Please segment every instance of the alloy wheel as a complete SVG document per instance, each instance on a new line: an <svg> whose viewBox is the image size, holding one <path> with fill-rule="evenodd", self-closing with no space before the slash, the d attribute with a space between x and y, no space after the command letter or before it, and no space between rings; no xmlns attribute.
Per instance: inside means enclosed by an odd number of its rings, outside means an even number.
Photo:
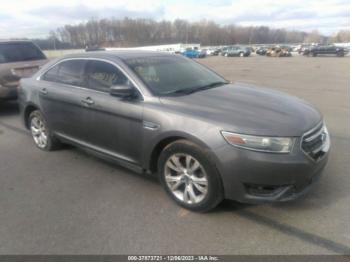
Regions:
<svg viewBox="0 0 350 262"><path fill-rule="evenodd" d="M207 196L208 192L208 178L206 173L203 167L199 162L199 161L189 154L182 153L180 154L174 154L168 158L165 164L164 172L166 184L172 194L179 200L187 204L191 205L200 203Z"/></svg>
<svg viewBox="0 0 350 262"><path fill-rule="evenodd" d="M35 116L31 119L30 128L31 132L34 140L36 144L39 148L44 148L47 146L48 140L47 130L43 121L43 120L36 116Z"/></svg>

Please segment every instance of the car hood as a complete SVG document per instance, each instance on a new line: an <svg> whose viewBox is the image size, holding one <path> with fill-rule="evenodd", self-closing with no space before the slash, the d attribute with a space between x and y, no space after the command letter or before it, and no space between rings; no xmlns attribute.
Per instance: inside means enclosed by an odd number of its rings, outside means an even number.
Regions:
<svg viewBox="0 0 350 262"><path fill-rule="evenodd" d="M256 135L279 136L300 136L307 131L314 127L322 120L322 116L317 109L308 103L298 98L276 91L241 83L235 83L193 93L189 95L170 97L161 97L160 100L162 104L170 110L174 110L180 114L196 118L201 119L207 122L211 122L226 131Z"/></svg>

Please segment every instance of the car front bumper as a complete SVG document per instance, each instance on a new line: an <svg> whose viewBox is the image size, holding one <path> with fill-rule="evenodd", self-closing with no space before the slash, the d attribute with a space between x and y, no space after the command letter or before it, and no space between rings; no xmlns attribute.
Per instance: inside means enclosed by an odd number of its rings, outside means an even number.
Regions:
<svg viewBox="0 0 350 262"><path fill-rule="evenodd" d="M310 159L300 148L301 139L298 138L291 153L285 154L281 154L265 153L236 148L230 145L226 145L220 148L216 153L220 162L217 166L221 175L226 199L234 200L245 203L257 203L286 201L295 199L309 191L321 175L324 168L328 160L329 147L321 159L317 161Z"/></svg>

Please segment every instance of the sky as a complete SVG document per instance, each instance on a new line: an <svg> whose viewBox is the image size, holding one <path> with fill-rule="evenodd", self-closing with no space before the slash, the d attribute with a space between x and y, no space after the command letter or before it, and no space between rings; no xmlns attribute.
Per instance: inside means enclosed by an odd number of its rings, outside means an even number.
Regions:
<svg viewBox="0 0 350 262"><path fill-rule="evenodd" d="M212 20L222 25L231 24L246 26L254 25L255 26L264 25L276 28L282 28L308 31L317 30L326 35L331 35L340 30L350 30L350 0L210 0L101 0L0 0L0 38L42 38L47 36L50 31L67 24L76 24L92 18L98 19L103 18L122 18L126 17L135 18L151 18L157 20L174 20L178 18L194 21L205 19Z"/></svg>

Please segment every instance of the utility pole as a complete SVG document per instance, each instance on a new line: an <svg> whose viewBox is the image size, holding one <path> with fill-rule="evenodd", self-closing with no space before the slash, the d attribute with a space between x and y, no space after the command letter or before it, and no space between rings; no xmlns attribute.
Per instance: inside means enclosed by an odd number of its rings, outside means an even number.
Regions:
<svg viewBox="0 0 350 262"><path fill-rule="evenodd" d="M56 37L54 35L53 40L54 50L56 50Z"/></svg>
<svg viewBox="0 0 350 262"><path fill-rule="evenodd" d="M186 46L188 43L188 23L186 23Z"/></svg>

